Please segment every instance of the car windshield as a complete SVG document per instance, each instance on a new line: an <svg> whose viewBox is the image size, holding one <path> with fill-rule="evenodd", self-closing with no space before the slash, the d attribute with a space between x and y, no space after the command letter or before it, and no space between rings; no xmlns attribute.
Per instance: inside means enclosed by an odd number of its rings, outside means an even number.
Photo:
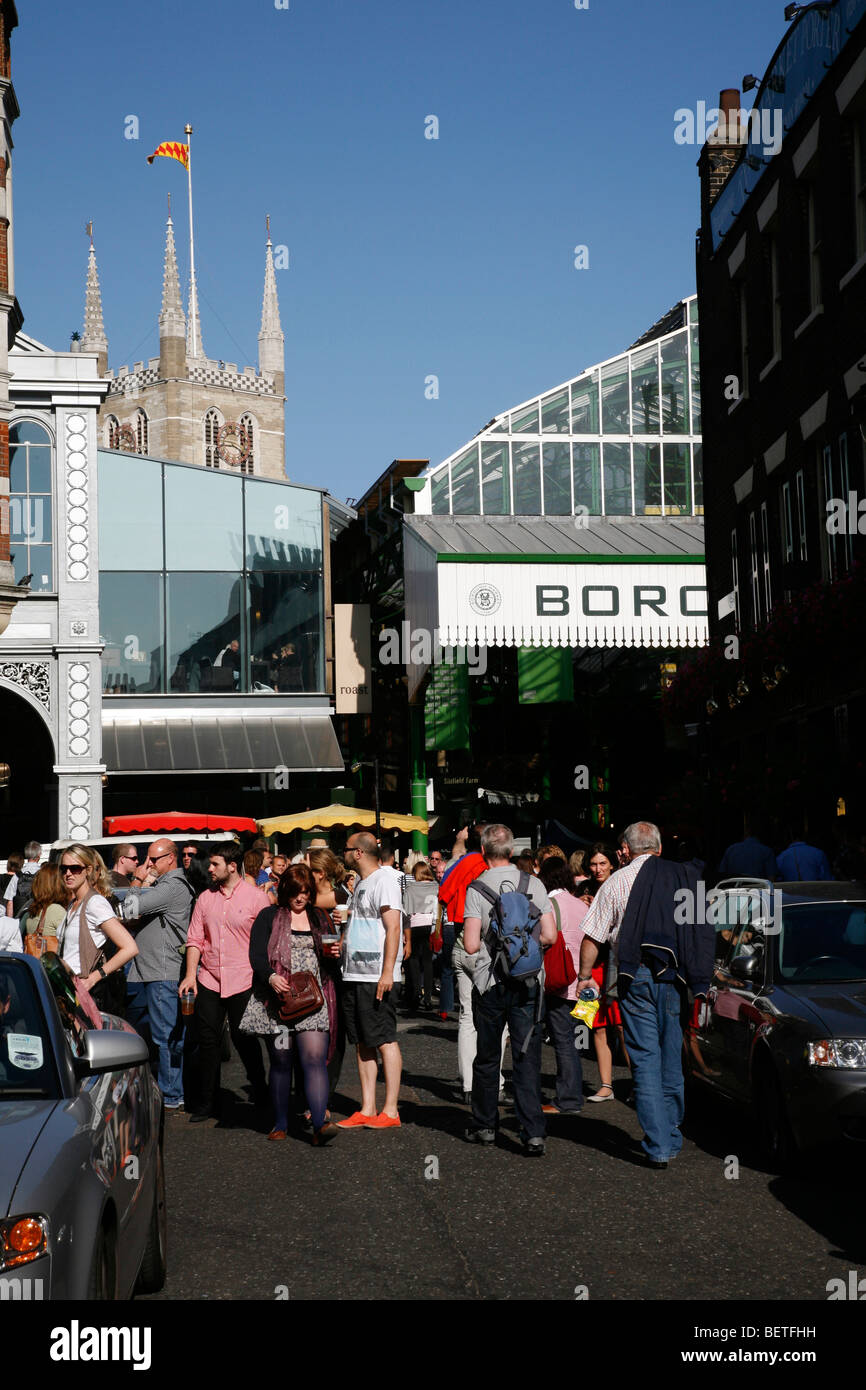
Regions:
<svg viewBox="0 0 866 1390"><path fill-rule="evenodd" d="M782 979L792 983L801 983L866 979L866 903L823 902L811 904L783 906L781 930L779 937L779 972Z"/></svg>
<svg viewBox="0 0 866 1390"><path fill-rule="evenodd" d="M59 1082L54 1062L52 1043L33 978L27 965L13 956L2 956L0 960L0 1101L41 1098L56 1099L60 1097Z"/></svg>

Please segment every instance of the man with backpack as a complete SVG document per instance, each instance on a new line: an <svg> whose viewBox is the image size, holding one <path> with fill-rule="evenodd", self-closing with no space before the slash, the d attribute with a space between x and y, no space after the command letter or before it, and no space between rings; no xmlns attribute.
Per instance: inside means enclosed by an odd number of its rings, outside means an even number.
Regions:
<svg viewBox="0 0 866 1390"><path fill-rule="evenodd" d="M544 1006L543 949L556 941L557 931L552 905L544 887L535 876L520 872L510 861L514 846L512 830L502 824L489 824L481 832L481 849L487 868L466 891L463 936L465 953L478 956L473 981L473 1011L477 1036L477 1050L473 1066L472 1125L465 1134L468 1141L490 1146L495 1142L498 1119L499 1075L503 1029L508 1024L512 1048L514 1103L526 1156L542 1156L546 1149L541 1087L542 1019Z"/></svg>
<svg viewBox="0 0 866 1390"><path fill-rule="evenodd" d="M16 918L19 923L27 916L27 911L32 895L34 877L40 866L42 846L39 842L31 841L25 847L25 859L23 864L7 885L4 894L6 916Z"/></svg>

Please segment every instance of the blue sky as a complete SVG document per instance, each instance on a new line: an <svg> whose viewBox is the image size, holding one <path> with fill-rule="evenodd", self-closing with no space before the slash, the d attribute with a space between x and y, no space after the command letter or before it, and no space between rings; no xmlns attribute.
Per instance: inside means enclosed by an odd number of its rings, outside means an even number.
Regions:
<svg viewBox="0 0 866 1390"><path fill-rule="evenodd" d="M19 0L20 27L13 33L13 81L23 114L13 128L16 286L29 334L62 350L82 325L88 218L93 219L112 367L157 355L166 197L172 191L184 289L188 262L185 173L173 160L144 161L161 140L182 139L183 124L192 122L197 265L205 351L240 365L256 362L267 212L274 242L289 248L289 267L277 273L286 350L287 472L294 481L322 484L341 497L360 495L394 457L445 458L498 412L620 351L694 285L694 236L699 220L698 149L674 143L674 112L739 84L744 72L762 74L785 30L782 0L591 1L580 11L571 0L298 0L279 10L273 0L57 4L57 0ZM589 248L589 269L573 268L578 243ZM439 399L425 399L425 378L439 377ZM425 139L425 117L438 117L439 139ZM129 115L139 118L139 140L124 138Z"/></svg>

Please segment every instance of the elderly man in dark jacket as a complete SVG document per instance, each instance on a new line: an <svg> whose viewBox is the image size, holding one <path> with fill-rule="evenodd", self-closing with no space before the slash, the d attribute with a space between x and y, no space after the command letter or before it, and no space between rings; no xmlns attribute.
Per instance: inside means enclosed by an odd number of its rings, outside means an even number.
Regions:
<svg viewBox="0 0 866 1390"><path fill-rule="evenodd" d="M579 979L591 984L590 972L602 942L610 942L616 969L616 980L625 1038L634 1076L637 1115L646 1135L643 1144L646 1165L663 1170L682 1147L681 1123L684 1110L684 1089L682 1065L682 1028L689 989L697 998L706 994L711 979L715 932L712 923L696 922L698 873L690 866L661 860L661 835L655 824L640 822L627 827L623 837L631 855L630 863L603 883L582 925L585 935L581 947Z"/></svg>

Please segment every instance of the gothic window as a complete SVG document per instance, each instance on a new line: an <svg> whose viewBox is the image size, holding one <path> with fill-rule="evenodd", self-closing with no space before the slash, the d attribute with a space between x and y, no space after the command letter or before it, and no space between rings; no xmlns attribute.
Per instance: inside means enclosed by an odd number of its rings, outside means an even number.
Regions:
<svg viewBox="0 0 866 1390"><path fill-rule="evenodd" d="M239 431L242 448L246 450L246 456L241 465L241 471L252 475L255 471L255 456L256 444L255 423L253 417L245 413L241 418L239 424Z"/></svg>
<svg viewBox="0 0 866 1390"><path fill-rule="evenodd" d="M136 437L136 452L143 455L148 453L148 419L145 412L140 408L136 415L135 425Z"/></svg>
<svg viewBox="0 0 866 1390"><path fill-rule="evenodd" d="M107 448L116 449L120 448L119 437L119 422L116 416L110 415L106 418L105 425L105 436Z"/></svg>
<svg viewBox="0 0 866 1390"><path fill-rule="evenodd" d="M218 437L221 424L220 416L217 410L211 408L206 415L204 423L204 454L206 466L219 468L218 443Z"/></svg>

